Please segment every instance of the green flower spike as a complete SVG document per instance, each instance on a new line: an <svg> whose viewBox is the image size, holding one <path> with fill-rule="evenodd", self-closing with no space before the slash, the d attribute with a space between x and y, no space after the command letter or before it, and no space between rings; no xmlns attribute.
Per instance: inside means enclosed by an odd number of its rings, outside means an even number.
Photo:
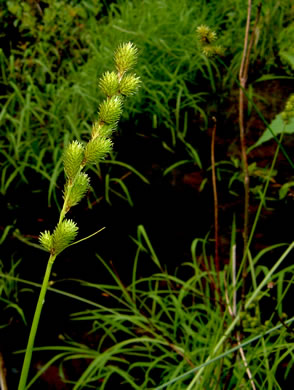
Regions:
<svg viewBox="0 0 294 390"><path fill-rule="evenodd" d="M201 25L197 27L196 32L199 41L202 49L203 54L207 57L212 57L216 55L221 56L225 53L222 47L213 43L217 40L217 34L208 27L209 26L203 25Z"/></svg>
<svg viewBox="0 0 294 390"><path fill-rule="evenodd" d="M48 231L44 231L46 232L42 232L39 237L39 241L41 245L46 251L50 252L52 248L52 236L50 232Z"/></svg>
<svg viewBox="0 0 294 390"><path fill-rule="evenodd" d="M213 43L217 38L217 36L215 32L211 30L208 26L204 25L201 25L197 27L196 32L201 43L204 44L204 45Z"/></svg>
<svg viewBox="0 0 294 390"><path fill-rule="evenodd" d="M104 93L109 97L117 94L118 93L119 85L118 77L116 73L114 72L106 72L102 77L99 82L99 86L103 92Z"/></svg>
<svg viewBox="0 0 294 390"><path fill-rule="evenodd" d="M65 151L63 158L64 166L64 170L67 178L71 181L75 177L79 170L84 157L84 148L82 144L81 144L77 141L73 141L72 143L68 145L67 149Z"/></svg>
<svg viewBox="0 0 294 390"><path fill-rule="evenodd" d="M116 96L114 96L104 101L100 104L99 111L99 121L110 125L115 124L117 123L119 119L122 112L122 102L120 97Z"/></svg>
<svg viewBox="0 0 294 390"><path fill-rule="evenodd" d="M60 253L70 245L74 240L78 232L78 228L76 224L71 220L64 220L59 223L52 234L48 231L40 234L39 240L43 248L49 252L54 255L58 255Z"/></svg>
<svg viewBox="0 0 294 390"><path fill-rule="evenodd" d="M87 191L88 191L90 183L90 180L88 175L82 172L77 175L75 179L72 187L69 186L67 182L66 186L65 184L64 199L66 199L67 211L72 207L78 204L84 196Z"/></svg>
<svg viewBox="0 0 294 390"><path fill-rule="evenodd" d="M136 64L137 60L137 48L130 42L128 42L128 43L120 45L115 53L115 54L114 58L117 71L118 71L119 77L121 79L125 72L129 70Z"/></svg>
<svg viewBox="0 0 294 390"><path fill-rule="evenodd" d="M130 75L125 75L121 80L119 87L119 92L124 96L129 96L135 93L137 90L140 84L140 79L134 75L132 74Z"/></svg>
<svg viewBox="0 0 294 390"><path fill-rule="evenodd" d="M122 112L122 108L124 97L133 94L136 90L139 84L139 79L134 75L127 75L126 72L136 63L137 57L137 50L133 44L129 42L120 46L115 53L115 63L117 72L106 72L100 79L99 86L106 95L106 99L100 104L99 108L98 117L92 128L91 138L85 146L77 141L71 142L66 148L63 157L64 168L66 179L63 196L64 200L62 208L60 211L59 221L53 233L47 230L39 235L39 241L42 247L50 253L33 320L28 341L18 387L19 390L23 390L28 387L26 386L31 362L34 343L46 294L50 281L50 277L53 265L57 255L69 246L75 239L78 232L78 226L71 220L65 219L66 214L72 206L76 205L84 196L89 187L90 183L88 175L82 171L87 164L97 163L101 159L111 152L112 146L111 136L116 127Z"/></svg>
<svg viewBox="0 0 294 390"><path fill-rule="evenodd" d="M214 46L208 45L206 45L202 47L202 51L205 56L208 57L213 57L215 54Z"/></svg>
<svg viewBox="0 0 294 390"><path fill-rule="evenodd" d="M53 248L50 251L57 255L60 253L70 245L74 240L78 232L78 228L76 224L76 223L71 220L64 220L58 224L53 233L52 238L52 244Z"/></svg>
<svg viewBox="0 0 294 390"><path fill-rule="evenodd" d="M294 94L291 94L286 103L285 108L281 115L283 120L287 125L294 117Z"/></svg>
<svg viewBox="0 0 294 390"><path fill-rule="evenodd" d="M97 121L93 124L92 129L92 131L91 135L92 139L94 139L98 137L106 138L110 137L115 129L115 125L107 125L98 121Z"/></svg>
<svg viewBox="0 0 294 390"><path fill-rule="evenodd" d="M111 139L102 137L98 137L94 139L93 139L86 145L85 156L85 160L87 164L93 164L99 162L99 160L104 159L106 155L110 153L112 149L112 143Z"/></svg>

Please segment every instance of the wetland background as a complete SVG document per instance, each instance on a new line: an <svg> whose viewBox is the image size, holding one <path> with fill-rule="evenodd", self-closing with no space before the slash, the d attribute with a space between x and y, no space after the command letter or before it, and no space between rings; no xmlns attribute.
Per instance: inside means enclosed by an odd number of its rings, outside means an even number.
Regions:
<svg viewBox="0 0 294 390"><path fill-rule="evenodd" d="M12 1L0 1L1 34L0 159L0 245L0 332L1 374L10 388L16 388L33 314L48 255L38 247L39 232L55 227L62 201L64 178L62 159L65 146L74 139L83 142L89 135L103 97L98 87L98 78L113 67L113 51L122 42L132 41L138 47L138 63L135 70L141 81L140 91L125 102L123 116L113 137L114 150L109 157L89 170L91 188L85 200L69 214L79 225L79 239L105 227L101 233L67 250L55 261L50 285L53 290L48 292L38 331L30 376L32 389L63 389L98 388L153 389L166 384L167 389L232 389L236 388L285 389L293 378L293 331L291 327L293 282L292 228L293 212L293 126L291 119L285 128L278 121L294 88L293 70L294 8L290 0L253 2L249 34L254 34L250 52L244 111L245 135L250 180L249 231L252 236L244 264L244 166L240 141L239 106L240 83L239 78L247 16L247 1L178 1L158 0L112 1L80 0ZM217 33L217 44L223 48L223 56L206 57L195 30L205 24ZM261 337L243 348L249 371L238 351L230 352L232 347L255 336ZM181 379L176 378L221 353L226 356ZM266 142L261 138L270 125L283 146L277 153L277 140L271 135ZM216 264L215 209L218 213L218 268ZM239 321L216 350L223 335L237 316ZM215 202L212 171L216 174L217 208ZM263 334L280 325L279 331Z"/></svg>

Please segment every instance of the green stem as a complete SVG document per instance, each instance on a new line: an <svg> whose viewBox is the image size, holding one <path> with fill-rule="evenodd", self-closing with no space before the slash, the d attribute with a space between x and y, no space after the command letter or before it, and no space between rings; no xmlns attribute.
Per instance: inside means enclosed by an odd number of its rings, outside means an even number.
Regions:
<svg viewBox="0 0 294 390"><path fill-rule="evenodd" d="M34 343L39 323L41 313L44 302L47 289L51 272L52 266L57 255L50 255L42 285L39 296L31 328L27 346L20 379L18 387L18 390L24 390L26 387L27 379L29 371L32 355Z"/></svg>
<svg viewBox="0 0 294 390"><path fill-rule="evenodd" d="M66 185L68 188L67 194L64 200L62 209L60 213L59 222L57 223L61 223L65 217L66 213L69 211L68 208L68 199L70 198L71 192L76 181L78 176L81 172L84 167L83 163L75 176L72 180L72 182L67 182Z"/></svg>

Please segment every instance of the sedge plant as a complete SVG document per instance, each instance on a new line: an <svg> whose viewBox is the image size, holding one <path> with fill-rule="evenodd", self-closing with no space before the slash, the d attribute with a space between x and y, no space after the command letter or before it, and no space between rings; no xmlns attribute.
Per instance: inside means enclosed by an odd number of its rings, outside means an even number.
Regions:
<svg viewBox="0 0 294 390"><path fill-rule="evenodd" d="M106 97L99 107L98 118L92 127L91 138L87 143L82 143L75 140L70 143L64 151L63 160L64 171L66 179L63 194L63 205L59 217L58 223L53 232L47 231L40 234L39 240L42 247L49 252L49 258L38 300L30 332L18 388L20 390L25 389L30 366L35 338L52 268L56 258L64 249L73 244L78 232L78 226L73 220L66 218L68 211L82 200L89 188L90 181L89 177L84 171L86 167L92 164L96 164L108 154L112 149L112 144L111 135L116 128L122 112L124 99L129 96L135 93L140 83L139 78L133 73L129 73L137 61L137 48L130 42L119 46L115 53L114 58L116 71L107 72L99 79L99 85Z"/></svg>
<svg viewBox="0 0 294 390"><path fill-rule="evenodd" d="M134 240L138 247L135 258L131 284L126 286L116 271L97 255L115 281L114 285L91 283L80 281L83 285L99 291L113 300L113 307L100 305L97 309L74 314L75 321L89 321L92 326L91 331L103 335L93 349L69 340L67 346L43 347L37 350L53 350L57 353L32 380L31 384L52 364L58 360L67 361L79 358L87 360L87 367L77 381L69 381L75 390L100 384L101 390L110 387L116 379L117 386L125 385L135 389L199 389L238 388L267 389L280 388L277 377L278 367L293 356L294 344L285 341L294 317L274 327L276 311L283 318L283 299L293 283L293 277L286 281L286 273L293 273L293 266L280 270L281 266L294 247L293 242L277 257L274 266L268 266L266 255L281 247L274 244L253 256L249 250L260 215L280 147L278 145L248 240L248 264L245 263L247 279L251 278L250 288L248 282L244 303L239 299L243 286L242 267L237 273L236 254L236 225L233 221L229 265L225 264L218 271L216 263L206 255L206 240L195 239L191 246L192 262L184 262L183 267L188 269L188 279L182 277L180 273L171 275L164 271L143 226L138 227L138 237ZM148 253L160 272L147 277L138 277L141 255ZM277 302L273 301L273 313L261 315L260 306L277 284ZM215 45L215 36L203 25L201 30L209 36L201 41L205 47L208 41ZM291 120L293 105L290 99L282 116L286 122ZM196 257L196 247L203 241L202 256ZM220 288L219 298L210 287L211 283ZM215 55L210 47L206 49L210 56ZM292 363L288 363L287 373L292 367ZM265 265L259 262L265 256ZM239 352L242 360L237 357Z"/></svg>

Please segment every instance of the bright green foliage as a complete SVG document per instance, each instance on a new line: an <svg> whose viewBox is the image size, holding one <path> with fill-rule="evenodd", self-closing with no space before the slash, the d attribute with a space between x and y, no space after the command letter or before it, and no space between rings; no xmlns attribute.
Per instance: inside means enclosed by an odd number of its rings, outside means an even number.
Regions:
<svg viewBox="0 0 294 390"><path fill-rule="evenodd" d="M187 135L194 133L189 123L192 117L201 118L201 128L206 129L207 106L211 100L209 95L218 81L215 72L221 71L221 81L227 93L238 73L243 42L243 35L246 12L243 1L221 1L185 0L181 1L155 0L144 1L144 7L142 11L142 0L120 1L114 7L105 5L105 12L109 13L104 19L100 13L103 2L95 0L76 1L56 0L45 0L39 3L21 0L11 0L3 3L0 13L0 23L6 37L3 42L11 41L0 53L1 83L3 91L0 113L0 137L2 141L0 152L3 161L0 191L4 194L15 182L28 180L27 174L31 169L50 182L49 200L57 189L56 182L63 169L59 163L61 148L70 128L73 138L79 140L87 132L101 99L96 90L98 75L110 70L112 45L134 40L140 53L140 60L137 70L144 81L139 96L129 100L123 114L125 119L137 113L138 121L143 114L153 135L163 137L162 142L173 147L178 141L178 134L187 122ZM293 9L291 0L283 0L278 8L275 0L263 2L260 19L251 57L252 63L259 59L259 74L281 72L280 63L277 59L277 49L293 57L291 45L293 26ZM223 72L217 62L206 60L199 50L195 50L195 29L205 23L220 33L219 43L228 50L230 72ZM5 29L13 25L22 35L19 43L14 38L17 34L9 34ZM51 162L48 162L47 151L55 149ZM253 20L258 3L253 4ZM275 25L275 34L271 32ZM170 143L170 132L173 138Z"/></svg>
<svg viewBox="0 0 294 390"><path fill-rule="evenodd" d="M287 65L285 69L289 74L293 74L294 66L294 49L292 44L288 43L293 42L294 36L294 24L292 21L292 23L282 30L278 38L279 55L283 63Z"/></svg>
<svg viewBox="0 0 294 390"><path fill-rule="evenodd" d="M101 97L97 95L96 86L97 73L108 71L111 59L110 53L114 44L134 39L141 54L138 72L144 81L140 94L128 102L124 114L124 119L137 113L147 119L156 134L160 126L174 132L172 144L176 144L178 131L183 127L184 115L188 123L192 114L205 119L201 128L206 126L206 105L203 98L203 86L213 86L215 73L208 68L215 65L212 61L206 62L199 50L195 50L195 28L204 23L221 32L220 43L230 51L230 69L237 73L239 65L239 55L243 42L242 38L246 10L240 0L236 2L205 2L201 0L176 2L152 0L144 2L144 12L140 12L143 3L139 0L128 2L121 1L117 7L109 7L109 18L100 18L101 3L94 0L73 3L62 0L45 0L40 3L41 12L34 2L10 0L0 13L0 21L6 34L5 25L13 25L23 33L19 49L15 48L13 34L7 34L7 39L11 39L11 50L0 53L0 62L3 91L3 108L0 113L1 138L3 142L0 153L3 158L3 178L0 189L3 194L14 182L27 180L26 174L32 169L45 179L50 181L49 202L57 188L56 181L62 173L62 167L59 162L62 147L69 128L77 140L88 131L88 127L94 116ZM274 0L270 0L263 5L257 40L253 47L252 63L259 56L266 68L261 74L280 66L276 59L277 41L281 32L293 17L293 10L285 6L290 0L285 1L275 12ZM233 82L232 73L223 72L222 81L225 86ZM53 147L56 151L50 164L46 155ZM288 44L289 34L285 34L283 40ZM164 142L171 147L169 138L165 137ZM177 124L175 129L175 112L177 116ZM275 24L275 34L271 33ZM187 127L189 136L191 126ZM203 78L209 82L203 84Z"/></svg>
<svg viewBox="0 0 294 390"><path fill-rule="evenodd" d="M95 348L74 342L67 337L65 347L56 346L56 358L65 361L79 356L87 361L87 368L80 376L75 384L75 389L82 389L100 381L105 385L104 389L111 388L112 379L119 377L130 389L164 389L168 390L191 389L227 389L252 388L247 386L248 379L244 362L239 357L240 343L236 342L235 334L241 328L243 349L257 389L281 389L276 373L282 358L289 360L289 370L293 368L293 356L294 345L291 340L285 341L290 337L288 329L279 322L275 328L275 316L261 316L260 311L269 294L270 281L274 281L280 294L273 305L276 309L281 306L281 295L293 284L292 280L284 284L284 272L277 270L294 245L290 246L273 267L258 264L258 259L266 263L269 252L281 250L279 245L270 247L262 251L252 261L252 277L244 305L237 298L242 288L241 274L236 276L236 281L232 283L230 276L234 264L227 264L220 275L222 296L227 297L226 310L222 310L215 299L210 285L211 281L217 282L216 273L203 270L203 263L207 268L213 266L213 259L209 259L205 253L205 247L209 243L203 240L204 249L198 250L201 240L195 239L191 246L192 261L183 263L176 272L169 273L162 265L144 227L141 225L134 240L138 247L132 269L133 281L128 285L123 283L120 277L104 259L96 255L114 280L110 283L88 283L83 281L83 286L89 289L91 294L103 293L113 298L113 305L110 310L108 303L88 302L89 306L83 311L73 314L72 319L89 325L89 329L93 334L97 332L104 336ZM151 263L156 263L156 272L145 277L139 277L139 265L143 255L145 260L147 253ZM230 309L233 305L236 298L236 315L232 316ZM117 361L117 369L113 370L112 361ZM182 277L181 268L187 276ZM196 385L193 381L198 374ZM263 338L264 342L255 342ZM284 318L283 312L279 315Z"/></svg>
<svg viewBox="0 0 294 390"><path fill-rule="evenodd" d="M192 49L194 45L190 33L210 15L216 15L217 25L210 19L206 22L220 31L220 25L227 39L233 39L235 45L223 44L232 50L231 56L239 66L241 40L237 27L244 24L245 7L240 1L219 2L187 2L149 1L134 0L121 2L123 7L115 6L105 25L96 22L92 25L102 27L105 34L83 31L80 15L73 15L77 7L57 7L65 17L54 18L54 7L48 6L40 23L34 22L35 30L50 20L52 27L64 21L68 32L87 37L91 45L82 45L58 27L62 40L56 45L49 45L54 37L53 29L45 28L49 36L34 47L26 47L24 59L18 55L1 61L4 85L8 79L7 100L1 112L1 123L7 131L7 142L2 149L14 164L18 176L18 161L32 163L46 173L50 168L43 169L43 154L36 160L31 158L31 148L38 157L39 147L47 142L53 145L62 145L63 129L69 129L62 121L70 123L73 134L78 140L86 133L90 119L98 105L93 97L93 83L90 79L85 83L89 75L94 79L93 69L101 69L97 61L100 54L121 37L137 39L145 56L143 60L145 97L137 111L154 118L154 130L159 123L176 130L174 139L184 139L190 124L199 122L200 107L206 103L198 86L203 84L215 92L214 70L225 79L224 70ZM226 310L219 310L210 281L215 275L213 268L211 274L199 266L206 258L202 253L198 262L189 263L188 280L182 281L174 275L156 274L145 281L138 278L134 267L132 285L126 287L114 273L120 289L101 286L99 293L107 288L107 294L117 300L117 312L97 306L100 311L96 313L85 313L85 319L93 318L93 327L99 327L99 335L105 329L105 337L89 358L90 350L84 347L87 361L94 369L85 373L95 373L95 363L101 377L85 382L79 378L81 385L96 387L94 383L106 383L114 366L117 374L123 373L122 382L128 380L130 388L154 388L157 382L152 379L152 370L156 371L154 377L163 380L185 371L188 365L194 366L203 362L221 338L233 319ZM76 233L74 222L63 219L66 212L83 198L89 186L89 177L81 170L89 164L94 164L111 151L112 143L110 137L120 117L124 96L132 95L139 85L138 77L126 73L135 62L134 47L131 43L120 46L115 55L116 72L105 72L99 86L108 99L100 107L99 116L93 127L90 141L83 146L76 141L65 151L64 166L67 181L64 194L65 207L61 220L53 234L47 231L41 234L40 240L43 247L54 254L59 253L73 240ZM221 388L227 373L233 373L228 389L247 385L235 379L242 365L228 357L218 366L212 364L200 378L199 386L203 388ZM216 33L202 25L202 36L198 33L202 53L209 57L222 52L221 47L215 45ZM276 34L264 34L266 28L276 25L269 12L263 12L253 48L255 52L266 51L267 45L261 46L262 36L272 39ZM272 340L266 340L264 351L260 348L248 353L249 361L255 358L254 368L266 378L264 365L269 367L267 359L274 360L267 349ZM222 295L231 297L239 286L222 287ZM146 383L140 384L136 376L132 382L132 369L136 374L140 368ZM229 347L235 335L233 331L223 344L223 350ZM248 317L250 330L257 325L254 313ZM248 284L249 294L255 291L254 281ZM85 0L80 6L91 6L94 0ZM148 246L151 258L157 265L157 258ZM121 101L120 110L113 106L115 99ZM84 68L77 70L78 61L85 61ZM134 339L121 342L125 334ZM2 176L4 185L9 182L5 176L9 169ZM261 388L275 388L264 382ZM78 21L75 29L68 21ZM217 7L224 8L222 15L217 12ZM73 70L69 78L64 69ZM173 388L188 388L184 383ZM29 145L29 153L25 155L25 145ZM256 270L252 267L251 273L254 280ZM120 364L127 368L119 373ZM146 249L141 241L139 250ZM66 5L64 0L54 4ZM279 7L275 7L276 14L280 14ZM221 275L222 280L226 280L226 273ZM69 62L62 61L67 55ZM58 64L62 70L55 71ZM206 3L211 7L206 11ZM211 100L206 96L209 105Z"/></svg>
<svg viewBox="0 0 294 390"><path fill-rule="evenodd" d="M12 313L13 311L18 314L21 318L24 324L26 324L26 320L25 315L20 305L19 294L21 291L19 288L17 280L18 276L18 270L17 268L20 262L20 260L15 263L12 257L9 265L10 269L7 270L2 260L0 258L0 306L1 314L0 325L0 329L10 326L12 317ZM0 244L1 246L1 239Z"/></svg>
<svg viewBox="0 0 294 390"><path fill-rule="evenodd" d="M83 160L84 156L84 148L82 144L76 141L73 141L67 148L65 151L63 159L64 165L64 170L67 178L71 181L76 175L79 172L81 164Z"/></svg>
<svg viewBox="0 0 294 390"><path fill-rule="evenodd" d="M274 136L277 136L282 133L293 134L294 130L294 95L291 95L287 101L285 107L284 111L277 115L275 118L266 129L262 135L259 139L254 145L250 147L250 151L251 150L274 138Z"/></svg>
<svg viewBox="0 0 294 390"><path fill-rule="evenodd" d="M92 18L96 18L101 10L102 6L101 2L94 0L87 0L86 7L83 2L75 4L73 2L65 0L43 0L42 5L37 7L34 2L25 0L9 0L7 3L7 8L10 14L10 19L14 16L14 24L29 37L33 37L40 42L43 51L58 58L62 52L70 47L72 57L78 58L78 40L83 40L82 35L85 23Z"/></svg>
<svg viewBox="0 0 294 390"><path fill-rule="evenodd" d="M73 187L71 187L67 185L65 186L64 199L66 199L67 206L68 210L79 203L86 193L88 191L89 187L90 180L88 175L82 172L78 173L72 186Z"/></svg>

